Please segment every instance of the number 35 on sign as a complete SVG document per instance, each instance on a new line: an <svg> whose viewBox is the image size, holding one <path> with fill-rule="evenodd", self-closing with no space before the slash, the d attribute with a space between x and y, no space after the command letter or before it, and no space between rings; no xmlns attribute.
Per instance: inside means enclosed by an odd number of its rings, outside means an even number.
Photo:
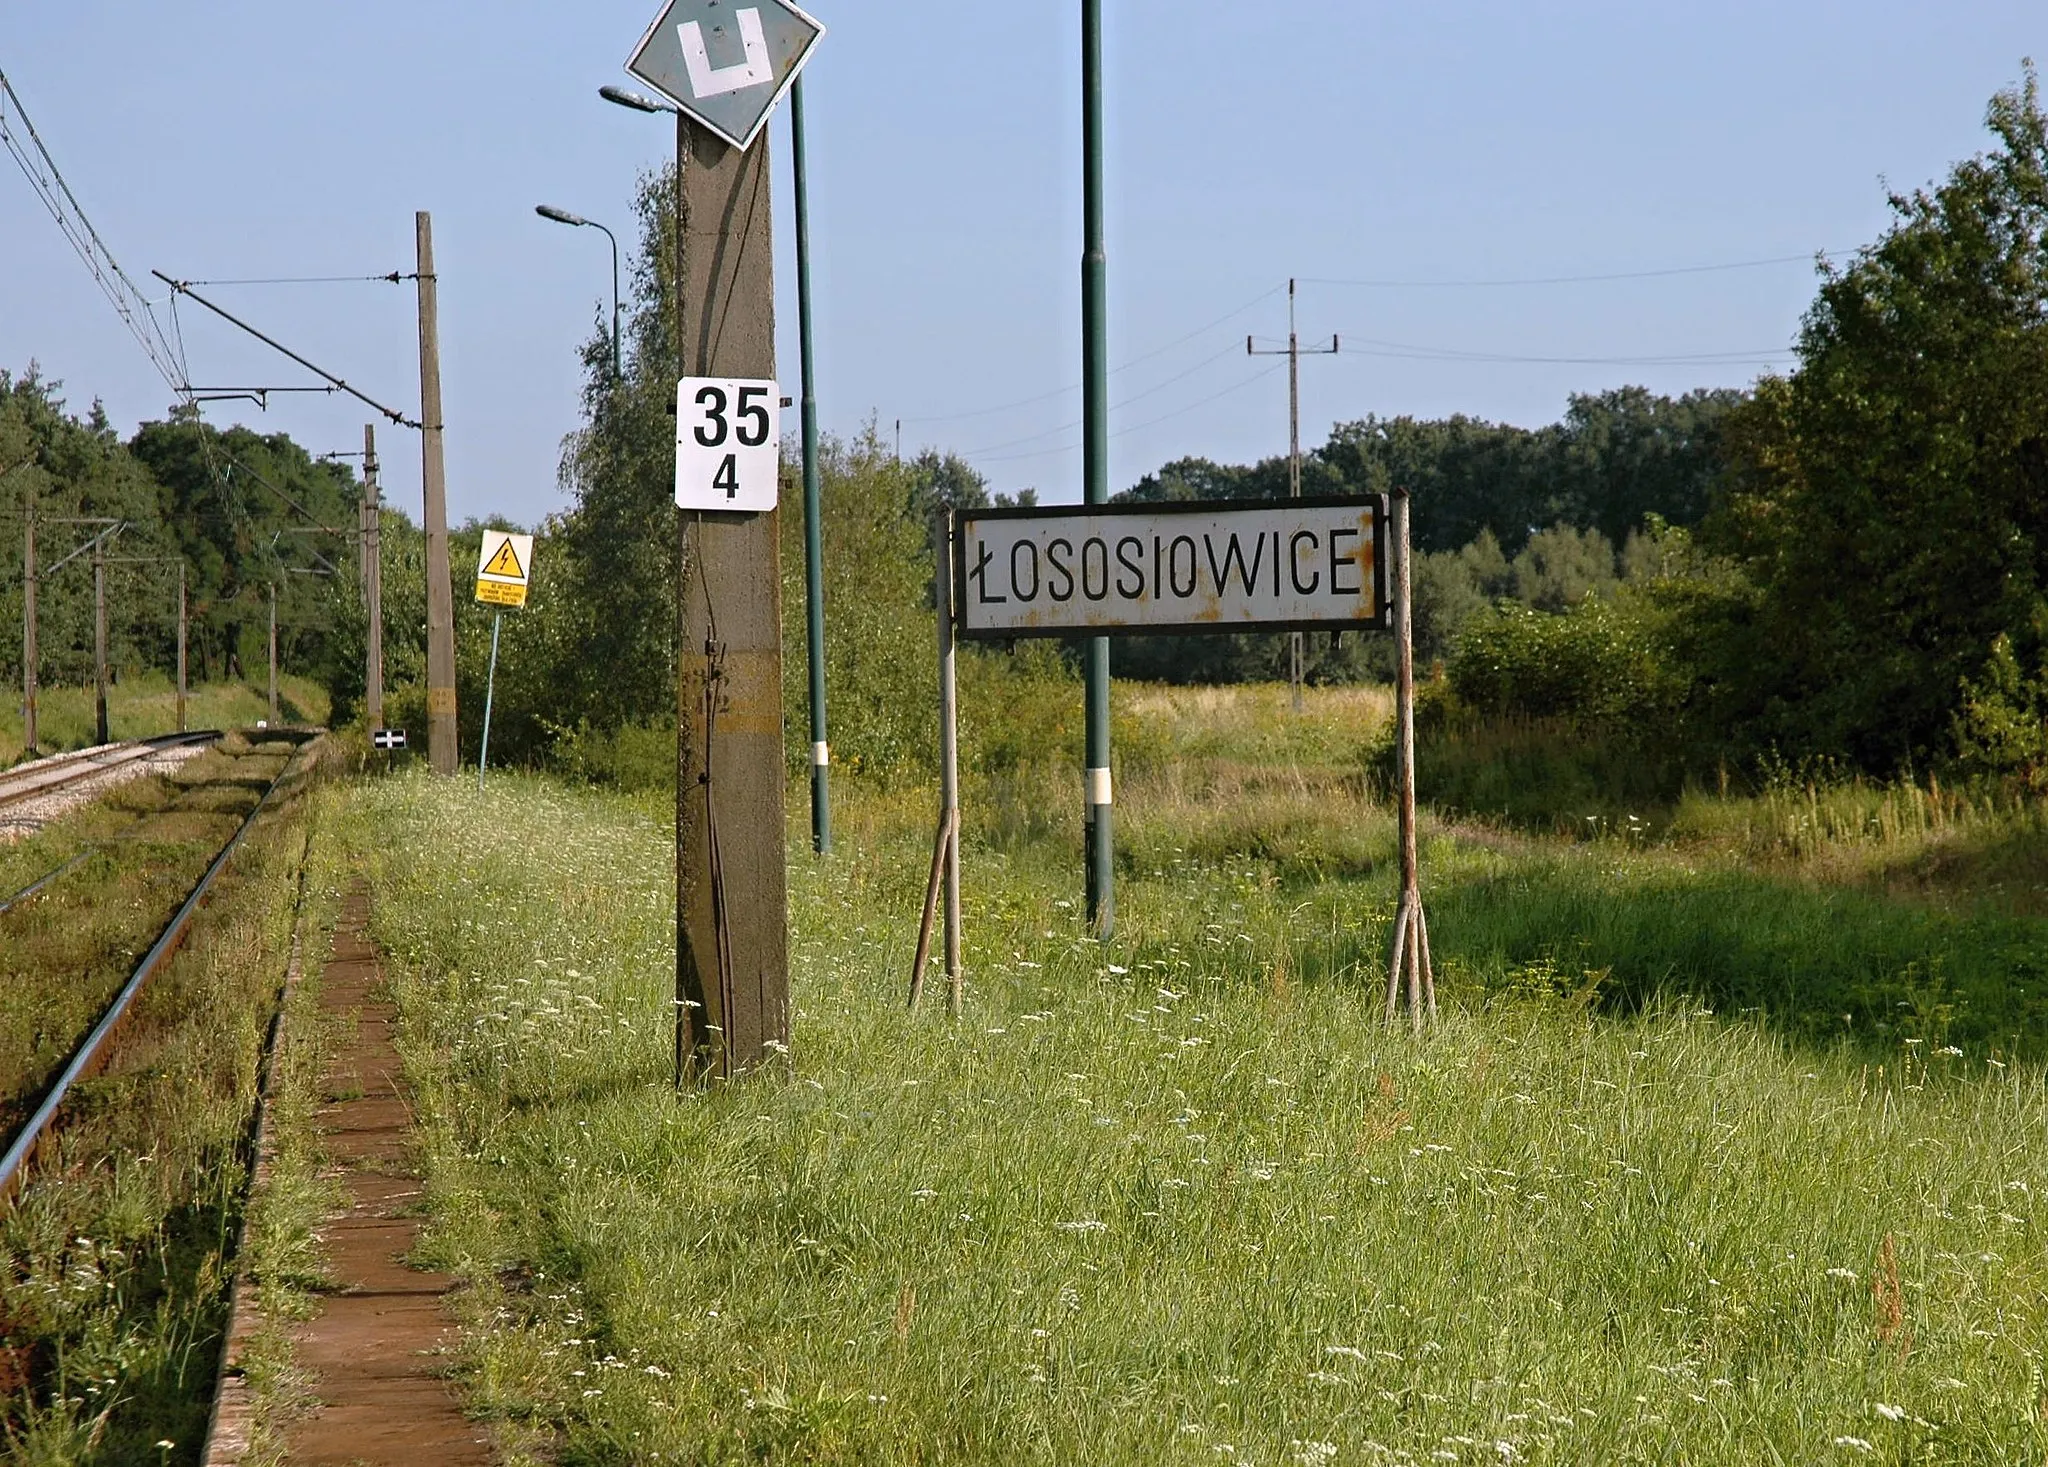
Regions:
<svg viewBox="0 0 2048 1467"><path fill-rule="evenodd" d="M777 507L779 484L779 388L775 381L686 378L679 383L677 406L676 504L686 510L762 513Z"/></svg>

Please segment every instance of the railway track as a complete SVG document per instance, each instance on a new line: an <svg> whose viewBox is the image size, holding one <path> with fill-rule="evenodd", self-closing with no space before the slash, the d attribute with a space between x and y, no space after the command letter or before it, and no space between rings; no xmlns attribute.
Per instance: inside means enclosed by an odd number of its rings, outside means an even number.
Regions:
<svg viewBox="0 0 2048 1467"><path fill-rule="evenodd" d="M55 756L0 773L0 810L18 803L54 793L171 750L217 741L223 736L216 730L142 739Z"/></svg>
<svg viewBox="0 0 2048 1467"><path fill-rule="evenodd" d="M0 1152L0 1206L10 1205L24 1183L34 1156L50 1135L75 1087L102 1067L127 1014L153 978L177 950L214 885L247 835L303 766L310 743L293 750L190 889L169 920L141 956L91 1029L78 1041ZM177 735L94 751L31 767L24 777L0 780L0 805L41 795L174 748L222 738L219 733ZM37 885L44 885L93 854L88 850ZM17 905L29 893L22 893L7 905ZM9 908L0 905L0 923Z"/></svg>

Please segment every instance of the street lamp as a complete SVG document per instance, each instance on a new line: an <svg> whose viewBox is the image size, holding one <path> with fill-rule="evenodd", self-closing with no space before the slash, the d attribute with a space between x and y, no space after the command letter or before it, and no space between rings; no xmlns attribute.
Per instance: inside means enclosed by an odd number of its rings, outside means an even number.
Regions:
<svg viewBox="0 0 2048 1467"><path fill-rule="evenodd" d="M681 116L679 109L633 91L613 85L605 85L598 90L603 99L633 110L654 114L665 113Z"/></svg>
<svg viewBox="0 0 2048 1467"><path fill-rule="evenodd" d="M615 235L606 226L550 205L540 205L535 207L537 214L548 220L571 226L596 228L602 231L610 241L612 257L613 329L614 381L619 380L621 373L621 308L619 286L618 246Z"/></svg>

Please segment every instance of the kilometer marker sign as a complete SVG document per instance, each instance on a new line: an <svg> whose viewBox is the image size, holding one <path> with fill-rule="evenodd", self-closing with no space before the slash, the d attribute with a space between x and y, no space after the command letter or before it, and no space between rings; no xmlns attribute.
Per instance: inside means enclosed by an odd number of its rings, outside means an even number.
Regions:
<svg viewBox="0 0 2048 1467"><path fill-rule="evenodd" d="M780 475L780 394L776 381L761 379L682 378L677 388L676 504L686 510L763 514L777 507Z"/></svg>
<svg viewBox="0 0 2048 1467"><path fill-rule="evenodd" d="M527 602L532 566L533 537L488 529L483 535L476 586L476 599L479 604L500 608L522 609Z"/></svg>
<svg viewBox="0 0 2048 1467"><path fill-rule="evenodd" d="M1281 501L1044 508L963 513L955 541L955 581L959 636L986 639L1101 633L1214 633L1300 628L1383 630L1389 627L1385 499L1379 496Z"/></svg>

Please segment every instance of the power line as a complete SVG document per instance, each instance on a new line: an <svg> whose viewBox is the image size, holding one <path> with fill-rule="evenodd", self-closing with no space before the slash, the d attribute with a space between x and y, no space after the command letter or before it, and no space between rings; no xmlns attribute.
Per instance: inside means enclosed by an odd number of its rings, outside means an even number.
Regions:
<svg viewBox="0 0 2048 1467"><path fill-rule="evenodd" d="M1147 398L1203 370L1218 361L1237 354L1234 341L1231 345L1178 374L1113 405L1111 411L1118 411ZM1082 426L1080 419L1065 425L975 450L964 456L971 456L1017 446L1060 434Z"/></svg>
<svg viewBox="0 0 2048 1467"><path fill-rule="evenodd" d="M1659 354L1632 356L1579 356L1496 353L1396 342L1348 332L1342 333L1350 354L1405 360L1477 364L1607 365L1630 366L1740 365L1785 359L1796 354L1785 348L1754 350ZM1363 350L1351 344L1365 343Z"/></svg>
<svg viewBox="0 0 2048 1467"><path fill-rule="evenodd" d="M1739 261L1654 269L1557 276L1450 279L1369 279L1303 278L1302 283L1334 287L1389 289L1474 289L1530 287L1614 282L1695 275L1771 267L1796 263L1811 263L1830 254L1849 253L1843 250L1825 250Z"/></svg>
<svg viewBox="0 0 2048 1467"><path fill-rule="evenodd" d="M1138 356L1129 359L1111 370L1114 376L1166 353L1240 316L1279 292L1281 288L1276 285L1224 315L1182 336ZM1060 397L1080 390L1080 384L1074 383L1060 389L1013 402L959 413L902 418L905 423L939 423L991 415Z"/></svg>
<svg viewBox="0 0 2048 1467"><path fill-rule="evenodd" d="M1177 419L1259 383L1284 369L1284 363L1272 366L1207 397L1170 412L1139 423L1127 425L1116 430L1109 436L1114 440ZM1073 451L1081 446L1075 442L1057 447L1035 451L978 458L978 462L995 463L1035 459Z"/></svg>
<svg viewBox="0 0 2048 1467"><path fill-rule="evenodd" d="M0 139L118 314L167 383L182 395L188 373L182 357L165 336L146 297L120 267L85 214L36 131L11 83L0 71Z"/></svg>

